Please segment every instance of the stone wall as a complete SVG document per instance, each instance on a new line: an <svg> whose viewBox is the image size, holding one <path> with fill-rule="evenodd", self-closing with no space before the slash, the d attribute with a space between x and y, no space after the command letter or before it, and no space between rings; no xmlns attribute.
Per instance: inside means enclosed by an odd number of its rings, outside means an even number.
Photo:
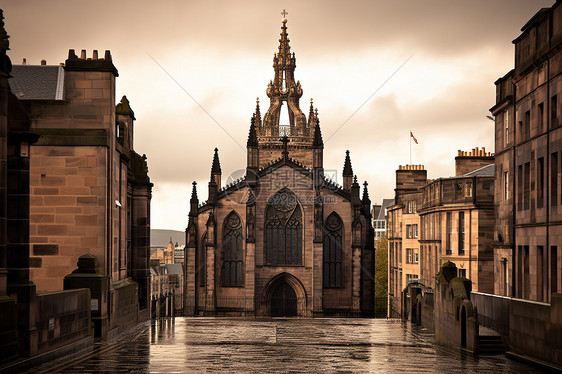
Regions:
<svg viewBox="0 0 562 374"><path fill-rule="evenodd" d="M138 323L138 314L139 310L138 299L138 284L129 278L122 280L118 281L112 283L114 290L112 293L114 300L113 306L114 304L113 314L111 320L111 328L117 328L122 331Z"/></svg>
<svg viewBox="0 0 562 374"><path fill-rule="evenodd" d="M103 264L105 243L104 214L106 206L106 150L101 147L36 146L32 147L30 186L31 191L30 222L30 267L31 279L36 284L38 293L63 290L63 277L70 273L74 268L80 255L89 253L97 257L99 262Z"/></svg>
<svg viewBox="0 0 562 374"><path fill-rule="evenodd" d="M78 289L40 295L37 296L38 312L36 328L38 332L38 354L44 353L88 337L92 336L90 324L90 293L88 289Z"/></svg>
<svg viewBox="0 0 562 374"><path fill-rule="evenodd" d="M559 366L562 361L562 294L552 294L550 304L481 293L472 293L471 297L477 310L479 323L496 331L504 337L509 352L528 357Z"/></svg>

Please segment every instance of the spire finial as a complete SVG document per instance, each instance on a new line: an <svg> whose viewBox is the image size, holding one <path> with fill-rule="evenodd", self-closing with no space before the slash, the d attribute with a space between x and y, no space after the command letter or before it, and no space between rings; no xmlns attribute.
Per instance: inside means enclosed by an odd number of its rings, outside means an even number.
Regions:
<svg viewBox="0 0 562 374"><path fill-rule="evenodd" d="M281 15L283 16L284 20L285 23L286 21L286 17L288 13L285 8L284 10L283 8L283 12L282 10Z"/></svg>

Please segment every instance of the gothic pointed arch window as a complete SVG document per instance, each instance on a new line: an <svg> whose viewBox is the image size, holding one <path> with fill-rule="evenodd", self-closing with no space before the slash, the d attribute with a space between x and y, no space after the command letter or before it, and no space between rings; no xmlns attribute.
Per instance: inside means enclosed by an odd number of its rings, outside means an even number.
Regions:
<svg viewBox="0 0 562 374"><path fill-rule="evenodd" d="M271 265L302 265L302 242L303 228L302 211L295 194L288 189L284 188L271 197L268 201L266 212L265 232L266 264Z"/></svg>
<svg viewBox="0 0 562 374"><path fill-rule="evenodd" d="M243 260L244 256L242 230L242 222L239 216L233 211L225 218L223 229L223 266L222 270L223 286L228 287L243 286Z"/></svg>
<svg viewBox="0 0 562 374"><path fill-rule="evenodd" d="M323 242L323 286L326 288L334 288L341 287L342 283L342 257L343 235L343 222L337 213L333 212L326 218Z"/></svg>

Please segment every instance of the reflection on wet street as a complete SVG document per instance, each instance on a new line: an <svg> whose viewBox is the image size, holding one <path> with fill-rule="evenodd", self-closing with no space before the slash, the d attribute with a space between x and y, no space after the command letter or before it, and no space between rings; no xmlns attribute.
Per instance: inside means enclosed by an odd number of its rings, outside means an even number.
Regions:
<svg viewBox="0 0 562 374"><path fill-rule="evenodd" d="M537 371L526 365L509 360L505 356L473 357L445 350L435 344L433 334L400 321L376 319L252 319L216 318L171 318L155 322L148 322L120 336L114 341L97 343L94 350L76 357L68 357L36 368L29 372L95 373L144 372L167 373L190 372L242 372L247 373L284 372L295 373L336 372L358 373L371 372L434 372L451 373L496 372L528 373Z"/></svg>

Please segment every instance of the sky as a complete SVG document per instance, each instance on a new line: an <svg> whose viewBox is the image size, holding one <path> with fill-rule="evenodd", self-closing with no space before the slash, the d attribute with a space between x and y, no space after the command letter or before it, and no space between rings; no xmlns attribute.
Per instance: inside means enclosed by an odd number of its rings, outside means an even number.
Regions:
<svg viewBox="0 0 562 374"><path fill-rule="evenodd" d="M121 0L88 2L59 0L4 0L1 5L10 42L12 63L19 64L25 57L30 64L65 62L69 49L86 50L89 58L94 50L110 50L119 74L116 85L116 98L126 94L136 115L134 149L148 157L149 175L154 184L151 211L151 228L182 230L186 227L192 181L197 181L200 201L206 200L214 147L218 147L224 180L240 177L246 165L245 145L256 99L260 98L262 115L270 104L264 90L273 77L272 58L277 49L283 9L287 10L288 27L291 49L296 56L295 76L302 84L301 108L307 114L310 97L318 109L325 144L324 169L336 172L336 182L341 183L345 150L349 148L354 172L360 181L368 181L372 203L394 197L395 169L410 162L410 129L419 142L411 144L411 164L424 164L430 179L453 176L456 151L481 147L494 151L493 122L486 118L495 102L495 81L514 67L514 48L512 42L520 33L521 27L542 7L550 7L555 1L493 0L453 1L449 0L359 1L324 0L276 1Z"/></svg>

